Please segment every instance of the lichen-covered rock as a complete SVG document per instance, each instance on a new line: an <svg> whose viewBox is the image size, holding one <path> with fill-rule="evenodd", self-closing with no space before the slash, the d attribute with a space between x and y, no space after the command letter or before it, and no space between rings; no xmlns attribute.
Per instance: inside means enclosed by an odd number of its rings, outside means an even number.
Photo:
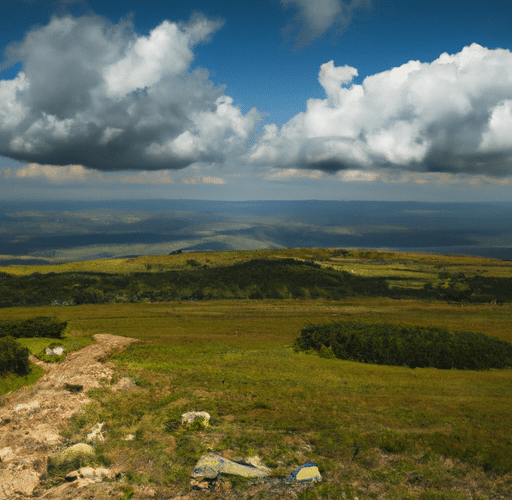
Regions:
<svg viewBox="0 0 512 500"><path fill-rule="evenodd" d="M309 462L299 467L288 476L286 480L295 481L310 481L314 482L323 480L316 463L309 463Z"/></svg>
<svg viewBox="0 0 512 500"><path fill-rule="evenodd" d="M91 445L84 443L78 443L62 451L50 459L50 469L57 469L64 472L74 470L84 466L91 465L95 462L95 454L94 449Z"/></svg>
<svg viewBox="0 0 512 500"><path fill-rule="evenodd" d="M224 458L214 453L208 453L199 459L192 473L192 477L195 479L201 478L210 479L214 479L220 474L226 474L235 475L248 478L259 478L268 476L270 472L261 468L242 464Z"/></svg>

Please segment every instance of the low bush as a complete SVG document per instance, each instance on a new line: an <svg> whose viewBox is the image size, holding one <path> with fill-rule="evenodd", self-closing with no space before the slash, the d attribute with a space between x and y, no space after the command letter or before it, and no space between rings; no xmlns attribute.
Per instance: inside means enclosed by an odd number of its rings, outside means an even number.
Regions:
<svg viewBox="0 0 512 500"><path fill-rule="evenodd" d="M431 367L443 369L459 369L480 370L494 368L512 367L512 344L479 333L467 332L451 332L447 330L433 327L402 327L396 324L380 323L368 324L360 322L335 322L330 324L310 325L302 329L300 337L296 340L295 345L298 350L315 350L323 357L329 357L325 354L332 351L336 358L374 364L416 367Z"/></svg>
<svg viewBox="0 0 512 500"><path fill-rule="evenodd" d="M62 322L54 318L41 316L24 320L14 320L0 321L0 337L10 336L16 338L42 337L55 338L61 338L64 331L67 326L67 321Z"/></svg>
<svg viewBox="0 0 512 500"><path fill-rule="evenodd" d="M20 345L11 337L0 338L0 375L4 375L10 373L18 375L27 375L30 370L29 356L30 352L29 349Z"/></svg>

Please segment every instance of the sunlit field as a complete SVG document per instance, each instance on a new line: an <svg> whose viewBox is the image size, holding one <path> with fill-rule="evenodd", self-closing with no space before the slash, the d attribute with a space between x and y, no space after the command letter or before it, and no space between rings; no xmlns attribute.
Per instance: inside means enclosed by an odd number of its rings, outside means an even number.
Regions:
<svg viewBox="0 0 512 500"><path fill-rule="evenodd" d="M108 385L91 393L96 402L74 420L65 434L70 443L79 442L90 427L98 421L106 422L109 436L101 452L113 463L129 469L128 479L136 484L150 484L177 490L187 488L189 475L197 459L208 451L224 452L242 460L257 454L276 476L284 476L305 461L317 462L325 482L301 494L303 498L367 498L442 499L506 498L512 489L512 370L468 371L379 366L319 357L315 354L298 353L291 347L306 324L345 320L397 323L404 326L426 325L479 332L510 342L512 338L512 305L461 305L442 302L359 297L339 301L293 300L186 301L162 303L87 305L71 307L2 309L2 319L50 315L69 322L68 328L89 335L99 332L135 337L141 341L113 357L117 375L131 377L138 387L128 394L112 393ZM181 413L192 410L206 410L212 415L212 426L202 431L183 430L179 425ZM137 435L134 441L123 440L128 433Z"/></svg>

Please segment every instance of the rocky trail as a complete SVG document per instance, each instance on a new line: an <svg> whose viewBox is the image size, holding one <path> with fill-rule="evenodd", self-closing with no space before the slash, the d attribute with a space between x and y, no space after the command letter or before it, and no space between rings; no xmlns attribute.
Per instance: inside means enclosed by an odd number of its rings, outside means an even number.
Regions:
<svg viewBox="0 0 512 500"><path fill-rule="evenodd" d="M0 500L14 500L28 498L82 498L77 496L77 485L73 486L74 495L68 496L65 491L43 491L39 488L41 476L45 473L49 455L58 451L64 447L63 439L60 434L72 416L81 408L92 401L86 394L88 390L99 387L101 380L111 380L113 372L109 366L99 361L105 355L121 349L136 341L136 339L97 333L94 337L96 343L69 354L63 362L54 364L41 362L31 355L31 361L42 367L46 372L36 384L8 394L0 398ZM83 498L95 498L89 495Z"/></svg>

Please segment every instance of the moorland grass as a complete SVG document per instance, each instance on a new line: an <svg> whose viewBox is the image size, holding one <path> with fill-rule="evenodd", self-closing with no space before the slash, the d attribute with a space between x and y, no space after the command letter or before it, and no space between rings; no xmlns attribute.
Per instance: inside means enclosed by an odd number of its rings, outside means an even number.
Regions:
<svg viewBox="0 0 512 500"><path fill-rule="evenodd" d="M73 329L138 337L142 341L114 356L118 375L131 377L138 386L128 393L113 393L108 384L90 394L96 401L75 419L66 432L68 443L79 442L96 422L106 422L107 440L102 449L106 459L130 471L128 481L179 490L188 488L189 474L198 458L208 451L223 451L240 460L256 454L272 469L273 475L283 476L305 461L317 462L326 481L322 485L302 494L302 498L379 497L419 500L426 498L474 498L466 485L472 484L482 499L503 498L512 489L512 420L512 370L471 371L379 366L299 354L290 347L304 325L336 319L392 322L407 326L431 325L452 330L473 330L511 341L511 305L468 305L462 307L446 303L405 300L353 298L342 301L229 301L140 304L88 305L63 308L17 308L3 310L9 318L46 314L50 309ZM201 431L181 428L180 415L188 410L206 410L212 415L212 426ZM137 437L131 441L124 441L130 433Z"/></svg>
<svg viewBox="0 0 512 500"><path fill-rule="evenodd" d="M74 418L64 433L69 445L81 441L96 422L105 422L106 441L100 449L106 460L126 471L124 478L128 483L149 484L176 492L189 488L189 475L198 458L208 451L217 451L239 460L256 454L280 478L308 460L318 463L325 482L298 495L303 500L317 498L437 500L489 500L509 498L512 487L512 370L473 371L377 366L293 352L292 346L304 325L336 321L386 322L405 327L428 326L456 331L474 331L512 343L512 304L452 304L445 301L399 300L383 297L351 297L341 300L253 300L183 301L160 303L86 305L71 307L30 307L2 309L2 319L22 319L38 316L55 316L86 337L102 332L138 338L142 341L113 356L116 372L113 383L122 376L130 377L137 386L129 392L113 392L108 383L90 393L94 401ZM442 272L510 277L510 263L482 259L401 254L297 249L247 254L228 252L203 253L135 259L126 266L152 266L144 272L156 272L177 257L183 258L182 267L192 258L202 265L230 264L271 255L287 258L304 258L331 267L370 266L373 273L380 265L387 277L430 282ZM211 427L202 430L186 429L179 424L182 412L202 409L212 414ZM136 439L126 440L131 433Z"/></svg>

